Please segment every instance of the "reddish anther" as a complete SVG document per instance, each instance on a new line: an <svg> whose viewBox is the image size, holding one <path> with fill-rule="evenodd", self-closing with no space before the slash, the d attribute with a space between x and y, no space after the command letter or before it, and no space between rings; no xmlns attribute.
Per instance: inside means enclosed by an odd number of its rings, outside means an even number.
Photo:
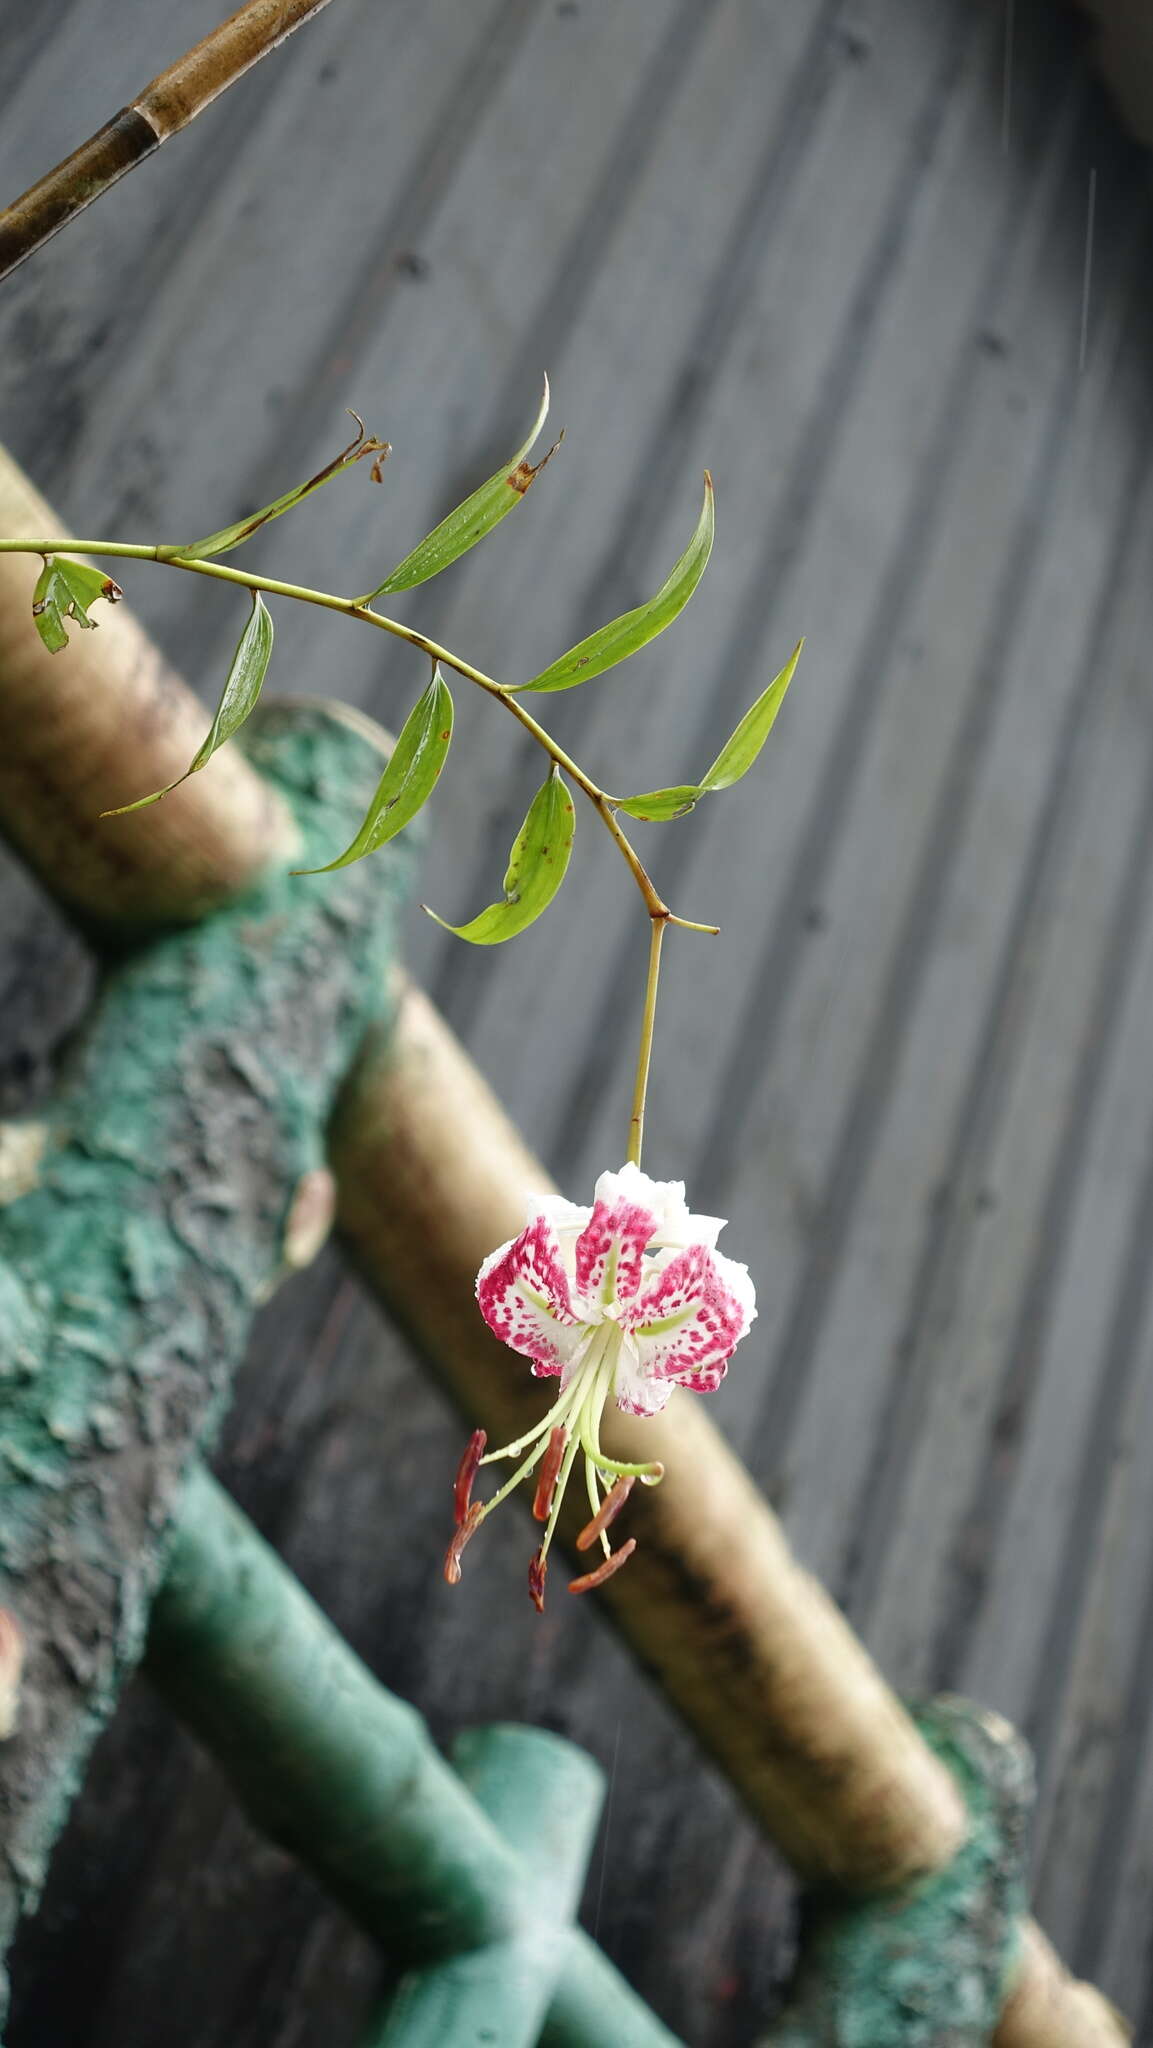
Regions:
<svg viewBox="0 0 1153 2048"><path fill-rule="evenodd" d="M623 1507L635 1483L635 1475L618 1477L604 1500L598 1512L585 1526L576 1538L576 1549L583 1551L591 1547L614 1520Z"/></svg>
<svg viewBox="0 0 1153 2048"><path fill-rule="evenodd" d="M471 1491L487 1441L486 1431L477 1429L471 1437L458 1467L455 1482L454 1496L456 1525L460 1527L465 1521L470 1509Z"/></svg>
<svg viewBox="0 0 1153 2048"><path fill-rule="evenodd" d="M444 1562L444 1577L451 1586L459 1583L461 1576L461 1553L483 1518L485 1510L482 1503L476 1503L469 1507L448 1548Z"/></svg>
<svg viewBox="0 0 1153 2048"><path fill-rule="evenodd" d="M530 1562L528 1577L530 1595L538 1613L543 1613L546 1576L547 1576L547 1560L543 1553L537 1553Z"/></svg>
<svg viewBox="0 0 1153 2048"><path fill-rule="evenodd" d="M631 1538L605 1560L597 1570L571 1581L568 1590L575 1594L581 1594L601 1586L627 1562L636 1548L636 1538Z"/></svg>
<svg viewBox="0 0 1153 2048"><path fill-rule="evenodd" d="M541 1464L532 1510L535 1519L541 1522L547 1521L551 1511L555 1487L568 1440L568 1429L561 1423L552 1429L548 1447Z"/></svg>

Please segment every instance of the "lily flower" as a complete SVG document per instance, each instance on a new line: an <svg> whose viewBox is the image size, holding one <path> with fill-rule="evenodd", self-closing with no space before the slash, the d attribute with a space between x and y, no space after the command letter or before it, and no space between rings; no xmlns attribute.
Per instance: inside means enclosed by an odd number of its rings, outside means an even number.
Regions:
<svg viewBox="0 0 1153 2048"><path fill-rule="evenodd" d="M532 1375L559 1377L558 1397L540 1423L515 1441L489 1453L484 1431L475 1431L461 1461L456 1482L456 1533L445 1558L445 1577L458 1583L462 1549L483 1521L529 1473L537 1472L533 1514L547 1526L529 1572L530 1595L542 1610L548 1556L565 1489L580 1456L592 1516L576 1540L580 1550L600 1545L604 1557L597 1568L569 1583L577 1594L603 1583L633 1554L635 1538L614 1551L607 1533L635 1483L656 1484L664 1474L660 1463L621 1463L600 1449L600 1422L608 1401L637 1416L651 1416L663 1409L675 1384L703 1393L717 1390L732 1352L755 1318L755 1292L746 1267L715 1251L723 1220L689 1214L682 1183L652 1181L632 1163L599 1176L591 1209L552 1195L535 1200L525 1230L485 1259L475 1284L482 1315L496 1335L529 1361ZM513 1473L488 1501L472 1504L472 1487L482 1465L519 1458Z"/></svg>

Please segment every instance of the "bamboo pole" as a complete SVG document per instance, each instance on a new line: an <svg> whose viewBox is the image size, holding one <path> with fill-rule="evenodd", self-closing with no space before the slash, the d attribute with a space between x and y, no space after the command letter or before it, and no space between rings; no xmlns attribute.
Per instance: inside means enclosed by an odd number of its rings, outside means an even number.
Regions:
<svg viewBox="0 0 1153 2048"><path fill-rule="evenodd" d="M619 1443L666 1459L665 1482L638 1504L646 1516L637 1557L605 1590L620 1625L763 1821L775 1830L803 1873L881 1887L948 1860L963 1825L956 1793L825 1593L793 1562L778 1524L700 1406L685 1399L644 1425L621 1418ZM167 803L139 816L115 859L100 845L92 821L115 770L147 789L167 780L203 714L135 631L123 641L107 625L67 656L42 658L24 611L28 588L0 576L0 820L57 894L110 923L161 921L242 886L277 824L258 783L230 751ZM524 1191L549 1185L470 1063L424 1000L410 991L392 1050L378 1049L346 1089L335 1137L344 1226L355 1253L453 1387L467 1415L499 1431L530 1411L532 1383L484 1329L473 1302L473 1277L483 1255L522 1225ZM1117 2048L1127 2035L1097 1993L1070 1980L1037 1930L1028 1928L997 2048ZM0 461L0 530L27 531L30 488L11 464ZM176 829L177 798L200 804L195 831ZM79 651L86 662L81 690L61 666ZM17 748L17 773L8 771L8 744Z"/></svg>
<svg viewBox="0 0 1153 2048"><path fill-rule="evenodd" d="M36 557L0 554L0 822L5 833L57 899L82 921L111 931L195 918L246 886L294 845L294 828L282 802L234 748L226 750L162 803L118 819L100 821L100 810L161 786L183 772L204 739L209 715L168 666L124 604L96 604L97 629L73 632L68 649L50 654L31 624L32 593L41 564ZM0 449L0 532L13 536L52 529L54 514L15 463Z"/></svg>
<svg viewBox="0 0 1153 2048"><path fill-rule="evenodd" d="M247 4L157 77L99 131L0 213L0 279L7 275L105 191L181 129L265 55L326 6L329 0L247 0Z"/></svg>

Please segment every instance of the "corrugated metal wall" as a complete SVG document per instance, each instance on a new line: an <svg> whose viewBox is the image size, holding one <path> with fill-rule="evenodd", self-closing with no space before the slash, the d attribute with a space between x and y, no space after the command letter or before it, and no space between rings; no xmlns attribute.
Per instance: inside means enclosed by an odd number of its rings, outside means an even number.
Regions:
<svg viewBox="0 0 1153 2048"><path fill-rule="evenodd" d="M1153 1422L1148 1251L1153 1223L1153 770L1150 233L1147 165L1115 135L1072 26L1040 1L642 0L337 2L319 21L15 277L0 297L0 432L82 532L186 538L265 500L340 445L346 404L396 444L383 493L346 483L251 551L278 574L359 590L516 440L547 366L568 440L522 513L406 615L499 675L521 677L656 585L691 530L706 462L717 480L720 537L708 578L676 632L623 672L546 706L555 730L608 786L640 788L693 775L805 630L805 661L767 760L748 785L644 841L662 886L685 915L720 919L722 941L674 935L659 1033L647 1164L732 1221L725 1243L757 1273L762 1315L713 1409L898 1684L966 1689L1017 1719L1039 1745L1038 1912L1071 1961L1140 2013L1153 1928L1153 1756L1146 1741L1153 1634ZM330 1259L267 1314L230 1439L225 1472L378 1670L447 1728L497 1714L564 1726L616 1771L587 1917L650 1998L701 2048L749 2041L787 1949L787 1890L772 1861L588 1607L556 1602L540 1624L522 1596L523 1533L510 1516L453 1596L436 1576L459 1426ZM375 1965L299 1875L249 1838L207 1771L139 1697L105 1746L46 1916L29 1937L13 2044L351 2043ZM459 949L414 912L409 956L535 1143L576 1198L623 1149L646 931L624 877L583 817L572 871L552 916L498 958ZM217 17L216 0L80 0L11 13L0 177L14 194ZM422 894L451 917L488 901L537 772L487 704L462 704L453 783L437 807ZM13 882L6 900L6 996L7 1101L26 1090L79 997L81 962ZM277 683L352 698L394 725L425 680L418 664L336 619L279 617ZM229 597L142 570L128 591L185 671L211 691L239 622Z"/></svg>

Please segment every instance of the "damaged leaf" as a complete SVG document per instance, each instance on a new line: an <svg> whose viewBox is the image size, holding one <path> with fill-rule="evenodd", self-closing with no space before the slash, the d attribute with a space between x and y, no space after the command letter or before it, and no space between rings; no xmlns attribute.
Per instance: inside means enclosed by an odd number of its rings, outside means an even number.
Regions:
<svg viewBox="0 0 1153 2048"><path fill-rule="evenodd" d="M165 560L209 559L233 551L266 524L292 510L318 489L368 456L374 457L371 473L372 481L381 482L382 465L390 452L390 444L367 434L363 423L357 414L351 413L359 431L348 446L305 483L287 492L261 510L197 542L176 548L158 550L159 558Z"/></svg>
<svg viewBox="0 0 1153 2048"><path fill-rule="evenodd" d="M114 581L100 570L68 557L51 555L44 558L44 566L34 590L32 613L39 635L50 652L59 652L67 646L69 637L65 621L71 620L81 629L93 629L98 622L89 617L89 607L100 598L114 604L121 599L122 591Z"/></svg>

